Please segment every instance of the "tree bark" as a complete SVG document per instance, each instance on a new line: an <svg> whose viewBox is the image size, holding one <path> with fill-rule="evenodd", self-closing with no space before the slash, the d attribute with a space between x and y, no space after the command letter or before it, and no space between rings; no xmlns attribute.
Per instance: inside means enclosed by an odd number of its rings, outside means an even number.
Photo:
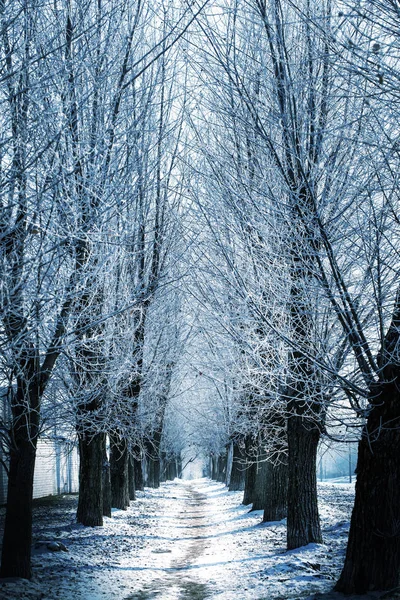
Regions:
<svg viewBox="0 0 400 600"><path fill-rule="evenodd" d="M103 526L103 461L104 433L97 433L90 437L89 433L78 433L80 462L79 477L79 496L77 514L77 521L82 524L88 526Z"/></svg>
<svg viewBox="0 0 400 600"><path fill-rule="evenodd" d="M110 464L111 486L111 497L112 507L124 510L126 510L130 503L129 496L128 465L128 451L126 441L116 434L110 436Z"/></svg>
<svg viewBox="0 0 400 600"><path fill-rule="evenodd" d="M176 477L181 479L182 477L182 459L180 455L176 458L176 473L174 478Z"/></svg>
<svg viewBox="0 0 400 600"><path fill-rule="evenodd" d="M318 444L320 436L320 432L316 425L301 416L293 414L288 418L288 473L289 477L288 486L287 542L287 548L292 549L304 546L310 543L322 543L322 537L319 519L317 495L317 488L316 465Z"/></svg>
<svg viewBox="0 0 400 600"><path fill-rule="evenodd" d="M161 432L157 430L153 433L153 437L147 441L146 445L147 453L147 486L153 488L160 488L160 454Z"/></svg>
<svg viewBox="0 0 400 600"><path fill-rule="evenodd" d="M217 481L223 483L225 482L226 471L227 465L227 456L225 453L224 455L220 455L218 456L217 469Z"/></svg>
<svg viewBox="0 0 400 600"><path fill-rule="evenodd" d="M245 482L245 455L241 440L235 440L233 443L233 453L232 466L230 478L229 491L240 491L244 490Z"/></svg>
<svg viewBox="0 0 400 600"><path fill-rule="evenodd" d="M388 365L381 376L383 380L371 389L370 402L372 407L359 446L355 503L352 515L347 551L343 570L335 589L346 594L363 594L368 591L381 590L399 590L400 586L400 390L399 384L400 370L397 365Z"/></svg>
<svg viewBox="0 0 400 600"><path fill-rule="evenodd" d="M135 479L135 470L134 465L133 458L129 453L128 462L128 468L129 490L129 499L132 501L136 500Z"/></svg>
<svg viewBox="0 0 400 600"><path fill-rule="evenodd" d="M257 468L257 462L248 462L248 465L246 469L245 476L245 484L244 495L242 503L244 505L248 505L253 503L254 497L254 492L256 480Z"/></svg>
<svg viewBox="0 0 400 600"><path fill-rule="evenodd" d="M144 491L143 471L141 455L141 450L139 447L135 447L134 451L133 462L134 466L135 484L135 490Z"/></svg>
<svg viewBox="0 0 400 600"><path fill-rule="evenodd" d="M167 473L168 461L164 452L163 451L160 455L160 483L165 482L167 479Z"/></svg>
<svg viewBox="0 0 400 600"><path fill-rule="evenodd" d="M268 464L265 458L265 454L260 452L256 465L254 486L253 491L253 504L251 509L252 511L259 510L263 510L265 506L266 502L266 492L268 472Z"/></svg>
<svg viewBox="0 0 400 600"><path fill-rule="evenodd" d="M217 480L218 470L218 457L214 455L212 455L211 460L212 465L211 472L211 479L215 481Z"/></svg>
<svg viewBox="0 0 400 600"><path fill-rule="evenodd" d="M287 462L281 459L279 463L275 465L269 462L266 463L266 484L263 522L279 521L287 517L288 480L288 467Z"/></svg>
<svg viewBox="0 0 400 600"><path fill-rule="evenodd" d="M257 466L255 453L253 447L254 442L248 435L245 439L246 467L245 474L245 480L244 495L243 499L242 504L246 506L253 503L254 497L254 491L256 479Z"/></svg>
<svg viewBox="0 0 400 600"><path fill-rule="evenodd" d="M8 483L7 506L2 552L1 571L1 577L19 577L27 579L31 579L31 552L32 530L32 505L33 481L36 451L36 440L27 440L18 444L17 448L11 449Z"/></svg>
<svg viewBox="0 0 400 600"><path fill-rule="evenodd" d="M178 471L177 466L177 461L174 457L168 462L167 471L167 479L173 481L177 476Z"/></svg>
<svg viewBox="0 0 400 600"><path fill-rule="evenodd" d="M110 468L110 463L108 459L106 447L106 437L104 434L103 443L103 469L102 473L103 481L103 516L111 517L111 491Z"/></svg>

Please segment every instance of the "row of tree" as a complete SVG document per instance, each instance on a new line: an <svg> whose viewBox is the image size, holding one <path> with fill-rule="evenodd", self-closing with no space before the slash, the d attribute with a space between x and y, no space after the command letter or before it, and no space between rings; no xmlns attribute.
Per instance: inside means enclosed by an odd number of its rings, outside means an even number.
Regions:
<svg viewBox="0 0 400 600"><path fill-rule="evenodd" d="M232 487L246 485L246 502L265 509L266 521L287 515L289 549L322 540L316 491L316 455L321 436L359 440L358 482L346 561L337 589L349 593L396 588L400 582L400 397L398 393L400 312L398 238L398 104L400 11L392 0L293 0L219 0L200 2L93 0L18 3L0 0L0 110L2 125L0 149L1 386L7 389L8 411L1 425L1 440L8 453L9 486L1 575L30 577L31 501L37 439L44 428L61 427L76 431L80 455L79 522L98 526L111 503L124 509L130 502L135 466L140 487L140 458L147 453L148 482L158 485L161 455L171 477L181 468L175 462L188 439L213 457L212 476L223 477L222 448L231 444Z"/></svg>
<svg viewBox="0 0 400 600"><path fill-rule="evenodd" d="M372 589L397 589L400 583L400 412L399 379L400 309L399 282L398 105L400 12L397 3L383 0L364 2L253 0L245 3L218 1L212 13L200 15L186 47L190 67L201 82L201 95L193 92L190 119L193 150L192 211L199 223L193 225L198 267L191 289L198 306L200 335L209 340L208 372L211 379L225 382L229 395L220 384L218 404L225 420L207 446L213 454L213 477L224 479L222 449L233 442L233 485L244 485L234 466L247 464L245 502L264 509L266 521L287 517L287 549L322 541L318 511L316 477L317 449L322 436L359 441L356 496L345 563L336 590L361 594ZM214 347L220 347L216 360L212 357Z"/></svg>
<svg viewBox="0 0 400 600"><path fill-rule="evenodd" d="M1 428L4 463L8 473L8 494L2 554L1 576L31 577L32 487L38 436L45 430L75 431L80 455L80 489L77 519L85 525L101 525L111 505L125 509L134 493L128 474L146 452L149 484L158 485L160 474L160 445L167 400L174 383L174 372L182 341L178 321L181 299L177 284L181 275L178 258L183 250L180 234L181 189L185 181L176 177L176 163L182 142L185 99L177 72L176 44L194 19L190 9L163 2L104 0L69 0L20 2L0 1L0 181L0 301L2 322L0 332L2 397L6 402ZM175 459L172 451L164 450L165 459Z"/></svg>

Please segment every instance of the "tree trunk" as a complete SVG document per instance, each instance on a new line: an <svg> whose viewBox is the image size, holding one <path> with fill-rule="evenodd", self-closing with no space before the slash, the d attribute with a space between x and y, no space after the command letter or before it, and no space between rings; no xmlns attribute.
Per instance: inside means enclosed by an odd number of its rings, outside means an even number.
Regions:
<svg viewBox="0 0 400 600"><path fill-rule="evenodd" d="M217 480L218 470L218 457L214 455L211 457L212 467L212 472L211 476L212 480L216 481Z"/></svg>
<svg viewBox="0 0 400 600"><path fill-rule="evenodd" d="M254 484L253 495L253 500L252 511L259 510L263 510L265 506L266 502L266 492L268 472L268 464L265 458L265 454L260 453L256 465L255 480Z"/></svg>
<svg viewBox="0 0 400 600"><path fill-rule="evenodd" d="M254 497L254 492L256 480L257 468L257 463L253 461L248 461L247 467L245 473L245 484L244 495L242 503L244 505L248 505L253 503Z"/></svg>
<svg viewBox="0 0 400 600"><path fill-rule="evenodd" d="M176 477L180 479L182 478L182 459L180 455L176 458L176 473L174 478Z"/></svg>
<svg viewBox="0 0 400 600"><path fill-rule="evenodd" d="M256 457L254 447L254 442L250 436L246 436L245 441L246 466L245 475L245 480L244 495L243 499L242 504L247 506L253 502L254 498L254 491L256 479L257 466L256 461Z"/></svg>
<svg viewBox="0 0 400 600"><path fill-rule="evenodd" d="M217 481L222 483L226 482L225 481L227 462L227 456L225 453L224 455L220 455L218 456L217 469Z"/></svg>
<svg viewBox="0 0 400 600"><path fill-rule="evenodd" d="M147 453L147 486L151 488L160 488L160 452L161 434L162 432L158 430L154 432L152 439L147 441L146 445Z"/></svg>
<svg viewBox="0 0 400 600"><path fill-rule="evenodd" d="M322 543L322 536L320 526L318 508L316 466L318 444L320 436L320 432L316 425L304 417L292 414L288 419L288 503L287 526L287 548L292 549L304 546L310 543Z"/></svg>
<svg viewBox="0 0 400 600"><path fill-rule="evenodd" d="M153 472L154 464L151 459L153 448L150 440L146 438L145 443L145 467L146 465L145 474L145 483L147 487L154 488L154 470Z"/></svg>
<svg viewBox="0 0 400 600"><path fill-rule="evenodd" d="M344 568L335 589L346 594L361 594L375 590L399 590L400 586L400 415L399 367L387 365L384 374L387 383L381 382L371 391L370 402L373 407L368 417L367 425L359 444L355 503L352 516Z"/></svg>
<svg viewBox="0 0 400 600"><path fill-rule="evenodd" d="M79 496L77 514L77 521L82 524L88 526L103 526L103 487L102 483L103 475L103 451L105 434L101 433L96 433L91 437L87 434L78 432L80 462L79 477Z"/></svg>
<svg viewBox="0 0 400 600"><path fill-rule="evenodd" d="M36 440L27 440L18 444L17 448L11 447L8 483L7 504L1 563L1 577L20 577L26 579L31 579L31 552L32 530L32 507L33 481L36 451Z"/></svg>
<svg viewBox="0 0 400 600"><path fill-rule="evenodd" d="M132 501L136 500L135 479L135 474L134 461L133 457L129 454L128 461L128 469L129 491L129 499Z"/></svg>
<svg viewBox="0 0 400 600"><path fill-rule="evenodd" d="M244 490L245 482L245 456L244 449L242 446L242 440L238 440L233 442L233 453L232 466L230 478L229 491L240 491Z"/></svg>
<svg viewBox="0 0 400 600"><path fill-rule="evenodd" d="M159 457L155 457L153 460L154 465L153 469L154 477L153 483L154 483L153 487L155 488L159 488L160 486L160 470L161 472L160 465L161 467Z"/></svg>
<svg viewBox="0 0 400 600"><path fill-rule="evenodd" d="M139 447L136 447L134 451L133 464L134 464L135 486L135 490L144 491L143 471L141 455L141 451Z"/></svg>
<svg viewBox="0 0 400 600"><path fill-rule="evenodd" d="M160 455L160 483L166 481L167 479L167 473L168 461L164 452L163 451Z"/></svg>
<svg viewBox="0 0 400 600"><path fill-rule="evenodd" d="M279 521L287 516L288 475L288 467L286 461L277 463L279 464L266 463L266 483L263 522Z"/></svg>
<svg viewBox="0 0 400 600"><path fill-rule="evenodd" d="M103 488L103 516L111 517L111 491L110 468L110 463L108 459L106 447L106 437L104 434L103 443L103 469L102 474L103 482L102 480Z"/></svg>
<svg viewBox="0 0 400 600"><path fill-rule="evenodd" d="M111 489L112 507L124 510L130 505L129 495L128 468L128 451L126 441L117 435L110 435L110 463Z"/></svg>
<svg viewBox="0 0 400 600"><path fill-rule="evenodd" d="M160 484L160 461L156 458L152 456L147 456L147 486L151 488L159 488Z"/></svg>
<svg viewBox="0 0 400 600"><path fill-rule="evenodd" d="M177 460L174 458L168 462L168 479L172 481L177 477Z"/></svg>

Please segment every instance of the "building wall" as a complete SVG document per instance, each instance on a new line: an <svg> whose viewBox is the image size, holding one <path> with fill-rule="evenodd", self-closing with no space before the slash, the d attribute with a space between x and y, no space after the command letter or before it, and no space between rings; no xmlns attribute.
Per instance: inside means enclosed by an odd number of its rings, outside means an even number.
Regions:
<svg viewBox="0 0 400 600"><path fill-rule="evenodd" d="M40 439L38 442L34 478L33 498L38 498L50 495L53 495L78 492L78 485L79 467L78 454L76 446L70 442L47 439ZM7 476L4 467L0 465L0 504L6 504L7 488Z"/></svg>

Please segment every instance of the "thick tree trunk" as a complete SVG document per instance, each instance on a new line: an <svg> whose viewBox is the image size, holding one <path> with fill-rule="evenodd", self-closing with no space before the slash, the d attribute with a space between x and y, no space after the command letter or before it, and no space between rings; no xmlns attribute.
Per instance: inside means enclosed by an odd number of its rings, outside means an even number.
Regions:
<svg viewBox="0 0 400 600"><path fill-rule="evenodd" d="M292 549L312 543L322 543L322 537L318 511L316 465L318 443L320 436L320 431L312 421L300 416L293 414L288 418L288 503L287 526L287 548Z"/></svg>
<svg viewBox="0 0 400 600"><path fill-rule="evenodd" d="M128 461L128 469L129 491L129 499L132 501L136 500L135 479L135 474L134 461L133 457L129 454Z"/></svg>
<svg viewBox="0 0 400 600"><path fill-rule="evenodd" d="M82 524L88 526L103 526L103 487L102 483L103 477L103 451L105 434L101 433L96 433L92 437L84 433L78 433L80 462L79 479L79 496L77 514L77 521Z"/></svg>
<svg viewBox="0 0 400 600"><path fill-rule="evenodd" d="M126 441L117 435L110 435L110 463L111 489L112 507L124 510L126 510L130 503L129 498L128 464L128 451Z"/></svg>
<svg viewBox="0 0 400 600"><path fill-rule="evenodd" d="M230 476L229 491L240 491L244 490L245 482L245 454L244 449L242 446L242 440L238 440L233 442L233 454L231 474Z"/></svg>
<svg viewBox="0 0 400 600"><path fill-rule="evenodd" d="M286 461L282 459L277 465L267 462L266 465L266 481L265 498L263 522L279 521L287 516L288 479L288 467Z"/></svg>
<svg viewBox="0 0 400 600"><path fill-rule="evenodd" d="M1 577L18 577L30 579L31 575L32 511L33 480L36 451L36 440L27 440L18 444L17 448L11 448L8 484L7 504L1 563Z"/></svg>
<svg viewBox="0 0 400 600"><path fill-rule="evenodd" d="M375 590L399 590L400 586L400 390L399 383L400 375L398 367L391 368L387 366L384 373L387 383L380 383L372 390L370 400L372 408L359 446L355 503L352 516L345 562L341 576L335 589L346 594L361 594Z"/></svg>
<svg viewBox="0 0 400 600"><path fill-rule="evenodd" d="M111 490L110 467L110 463L108 459L106 447L106 437L104 434L103 443L103 466L102 475L103 479L102 483L103 487L103 516L111 517Z"/></svg>

